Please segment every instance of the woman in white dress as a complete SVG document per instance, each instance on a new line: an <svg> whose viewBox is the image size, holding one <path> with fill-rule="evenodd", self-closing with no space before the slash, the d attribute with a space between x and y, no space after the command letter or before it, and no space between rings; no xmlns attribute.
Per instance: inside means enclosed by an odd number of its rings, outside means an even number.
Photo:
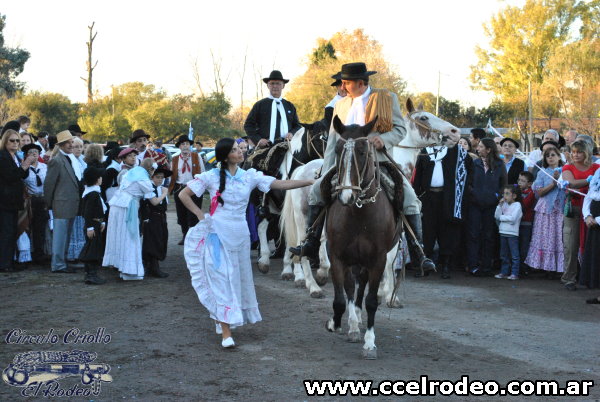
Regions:
<svg viewBox="0 0 600 402"><path fill-rule="evenodd" d="M222 333L222 347L227 348L235 346L230 329L249 323L254 323L261 320L254 288L250 255L250 236L245 217L246 209L251 191L256 188L264 192L274 189L286 190L311 185L315 180L295 180L281 181L258 172L254 169L244 170L238 167L244 156L234 139L226 138L218 142L215 149L217 161L221 163L221 168L212 170L196 176L179 195L181 201L200 221L196 226L190 229L185 239L184 254L191 277L193 286L200 300L216 323L217 333ZM212 199L209 216L205 214L191 199L192 194L201 197L207 189Z"/></svg>
<svg viewBox="0 0 600 402"><path fill-rule="evenodd" d="M142 280L144 276L139 228L139 220L138 213L140 200L146 194L153 191L152 182L150 178L155 164L152 159L148 158L143 160L140 166L130 169L122 178L119 188L109 202L110 208L107 230L107 237L104 257L101 266L115 266L120 272L120 277L124 280Z"/></svg>

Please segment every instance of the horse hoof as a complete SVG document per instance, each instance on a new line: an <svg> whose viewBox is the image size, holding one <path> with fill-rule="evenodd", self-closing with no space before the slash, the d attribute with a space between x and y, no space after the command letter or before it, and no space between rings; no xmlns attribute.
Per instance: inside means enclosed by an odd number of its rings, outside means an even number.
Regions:
<svg viewBox="0 0 600 402"><path fill-rule="evenodd" d="M258 268L259 272L264 273L262 274L267 274L269 271L269 265L258 263Z"/></svg>
<svg viewBox="0 0 600 402"><path fill-rule="evenodd" d="M388 302L387 304L388 308L403 308L403 306L396 297L394 300Z"/></svg>
<svg viewBox="0 0 600 402"><path fill-rule="evenodd" d="M325 325L326 329L330 332L335 332L336 329L335 328L334 324L333 319L329 319L326 323Z"/></svg>
<svg viewBox="0 0 600 402"><path fill-rule="evenodd" d="M303 279L299 280L296 280L295 283L295 287L298 288L304 288L305 286L305 280Z"/></svg>
<svg viewBox="0 0 600 402"><path fill-rule="evenodd" d="M377 349L373 349L371 350L367 349L363 349L363 358L367 360L376 360L377 358Z"/></svg>
<svg viewBox="0 0 600 402"><path fill-rule="evenodd" d="M281 275L281 279L286 281L290 281L294 279L294 275L291 273L284 273Z"/></svg>
<svg viewBox="0 0 600 402"><path fill-rule="evenodd" d="M327 284L328 278L327 277L323 277L317 274L317 275L315 278L316 283L320 286L323 286Z"/></svg>
<svg viewBox="0 0 600 402"><path fill-rule="evenodd" d="M349 332L348 335L348 341L352 343L357 343L361 341L361 336L360 332Z"/></svg>
<svg viewBox="0 0 600 402"><path fill-rule="evenodd" d="M324 293L321 291L314 291L310 293L310 297L313 298L317 299L321 299L325 297Z"/></svg>

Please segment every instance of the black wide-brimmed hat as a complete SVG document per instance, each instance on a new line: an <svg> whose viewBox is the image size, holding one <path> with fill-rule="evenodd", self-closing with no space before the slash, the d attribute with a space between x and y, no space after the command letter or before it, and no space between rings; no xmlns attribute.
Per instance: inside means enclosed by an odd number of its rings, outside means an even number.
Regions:
<svg viewBox="0 0 600 402"><path fill-rule="evenodd" d="M34 143L29 143L31 144L24 145L21 149L24 155L27 155L27 152L32 149L37 149L40 154L42 151L42 147Z"/></svg>
<svg viewBox="0 0 600 402"><path fill-rule="evenodd" d="M72 132L73 133L77 133L82 134L82 135L87 133L86 131L82 131L79 125L78 124L68 125L68 130Z"/></svg>
<svg viewBox="0 0 600 402"><path fill-rule="evenodd" d="M335 81L329 85L333 86L338 86L342 84L341 79L341 72L339 72L331 76Z"/></svg>
<svg viewBox="0 0 600 402"><path fill-rule="evenodd" d="M172 175L172 171L165 165L161 165L153 172L152 176L153 176L159 173L163 173L165 178L167 178L171 176Z"/></svg>
<svg viewBox="0 0 600 402"><path fill-rule="evenodd" d="M282 82L287 83L289 82L289 79L284 79L282 73L278 70L274 70L270 73L269 77L263 78L263 82L266 83L267 83L272 80L284 81Z"/></svg>
<svg viewBox="0 0 600 402"><path fill-rule="evenodd" d="M375 71L368 71L365 63L361 62L356 62L354 63L349 63L342 65L340 76L340 80L355 80L367 78L369 76L378 73Z"/></svg>
<svg viewBox="0 0 600 402"><path fill-rule="evenodd" d="M83 180L84 184L88 186L92 186L96 184L99 178L103 176L105 169L103 168L96 167L92 166L88 166L85 170L83 174Z"/></svg>
<svg viewBox="0 0 600 402"><path fill-rule="evenodd" d="M506 137L500 141L500 145L504 145L503 144L508 141L514 144L516 148L518 148L520 147L519 143L515 140L511 138L507 137Z"/></svg>
<svg viewBox="0 0 600 402"><path fill-rule="evenodd" d="M134 143L138 138L145 137L148 139L150 139L150 135L146 133L145 132L143 129L138 129L134 131L133 130L132 136L130 139L130 143Z"/></svg>
<svg viewBox="0 0 600 402"><path fill-rule="evenodd" d="M193 144L193 140L190 140L188 136L189 135L182 135L180 136L179 136L177 141L175 145L177 147L179 147L182 143L187 142L191 145L190 146Z"/></svg>

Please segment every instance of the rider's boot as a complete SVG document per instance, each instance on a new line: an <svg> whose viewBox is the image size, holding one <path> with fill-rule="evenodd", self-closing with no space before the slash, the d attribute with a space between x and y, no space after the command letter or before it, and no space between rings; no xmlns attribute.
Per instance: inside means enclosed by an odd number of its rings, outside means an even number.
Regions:
<svg viewBox="0 0 600 402"><path fill-rule="evenodd" d="M321 234L324 225L325 219L320 219L315 225L315 222L323 209L323 207L319 205L309 205L309 208L307 220L307 228L305 240L298 247L290 247L289 250L293 255L306 257L316 259L318 259L320 245Z"/></svg>
<svg viewBox="0 0 600 402"><path fill-rule="evenodd" d="M416 239L409 233L406 234L411 260L416 267L422 269L424 275L426 276L431 271L435 270L435 265L432 260L426 257L423 252L422 245L423 245L422 238L422 227L420 214L413 214L411 215L405 215L409 224L414 232Z"/></svg>

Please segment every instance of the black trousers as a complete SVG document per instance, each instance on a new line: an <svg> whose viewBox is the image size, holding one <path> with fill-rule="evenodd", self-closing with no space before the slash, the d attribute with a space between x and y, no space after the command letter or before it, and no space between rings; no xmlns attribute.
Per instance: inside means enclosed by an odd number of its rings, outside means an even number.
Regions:
<svg viewBox="0 0 600 402"><path fill-rule="evenodd" d="M483 208L472 203L469 208L468 227L468 236L469 242L467 246L468 252L468 264L470 269L478 267L484 272L489 272L491 269L494 246L494 239L497 234L495 230L495 222L494 215L496 206Z"/></svg>
<svg viewBox="0 0 600 402"><path fill-rule="evenodd" d="M13 262L15 255L17 236L18 210L6 210L0 209L0 269L9 269L13 267Z"/></svg>
<svg viewBox="0 0 600 402"><path fill-rule="evenodd" d="M443 192L438 192L428 191L421 197L422 205L422 223L424 250L425 254L429 259L433 258L436 240L439 245L439 252L441 263L447 263L457 247L460 234L460 224L449 222L445 218L443 212Z"/></svg>
<svg viewBox="0 0 600 402"><path fill-rule="evenodd" d="M47 206L43 197L37 197L35 196L31 198L32 220L30 225L32 241L32 259L35 261L44 257L44 247L45 243L46 227L49 217Z"/></svg>
<svg viewBox="0 0 600 402"><path fill-rule="evenodd" d="M194 226L198 223L198 219L195 214L194 214L186 208L180 200L178 196L179 192L187 186L179 184L175 184L173 191L175 201L177 217L177 222L180 226L184 237L190 227ZM202 206L202 197L197 197L196 195L192 195L191 199L200 209Z"/></svg>

